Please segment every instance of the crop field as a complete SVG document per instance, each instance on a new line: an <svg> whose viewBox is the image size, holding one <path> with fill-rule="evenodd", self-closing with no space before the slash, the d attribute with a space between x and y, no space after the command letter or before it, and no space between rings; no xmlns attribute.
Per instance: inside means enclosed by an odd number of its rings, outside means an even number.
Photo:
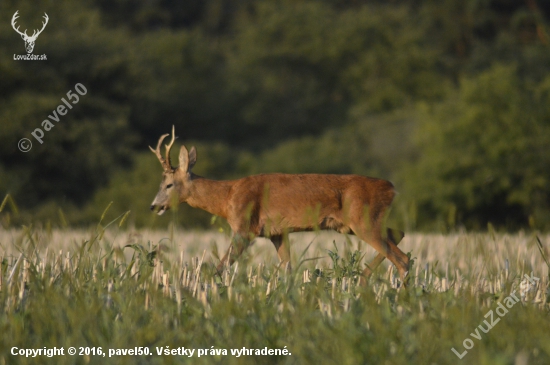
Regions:
<svg viewBox="0 0 550 365"><path fill-rule="evenodd" d="M116 223L107 229L100 225L88 231L35 229L28 228L0 231L0 334L0 364L430 364L550 364L549 278L548 255L550 236L531 233L506 234L494 233L408 234L399 246L414 259L408 288L401 287L392 267L385 263L377 269L365 287L357 286L357 275L374 255L374 250L355 239L332 233L292 234L292 273L278 267L275 249L267 242L259 239L239 261L218 276L214 267L230 240L220 232L155 231L118 228Z"/></svg>

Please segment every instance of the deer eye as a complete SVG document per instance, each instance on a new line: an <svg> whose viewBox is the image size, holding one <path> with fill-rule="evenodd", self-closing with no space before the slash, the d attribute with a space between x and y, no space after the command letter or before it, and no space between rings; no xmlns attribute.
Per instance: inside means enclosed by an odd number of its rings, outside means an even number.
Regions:
<svg viewBox="0 0 550 365"><path fill-rule="evenodd" d="M174 184L169 184L165 187L168 189L172 187L173 185Z"/></svg>

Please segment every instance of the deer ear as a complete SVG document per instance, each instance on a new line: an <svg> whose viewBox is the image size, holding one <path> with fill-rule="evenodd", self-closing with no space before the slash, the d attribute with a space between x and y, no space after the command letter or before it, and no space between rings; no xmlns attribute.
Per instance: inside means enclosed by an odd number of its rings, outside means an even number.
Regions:
<svg viewBox="0 0 550 365"><path fill-rule="evenodd" d="M192 169L195 164L196 160L196 152L195 147L193 147L191 149L189 153L186 147L182 145L180 150L179 159L179 168L187 172L188 172Z"/></svg>
<svg viewBox="0 0 550 365"><path fill-rule="evenodd" d="M181 169L185 171L188 171L189 159L189 155L188 151L184 145L182 145L180 149L179 160L179 165L178 169Z"/></svg>
<svg viewBox="0 0 550 365"><path fill-rule="evenodd" d="M194 146L192 146L190 150L188 155L189 159L188 166L189 164L188 170L191 170L194 166L196 162L196 156L197 158L196 151L196 150Z"/></svg>

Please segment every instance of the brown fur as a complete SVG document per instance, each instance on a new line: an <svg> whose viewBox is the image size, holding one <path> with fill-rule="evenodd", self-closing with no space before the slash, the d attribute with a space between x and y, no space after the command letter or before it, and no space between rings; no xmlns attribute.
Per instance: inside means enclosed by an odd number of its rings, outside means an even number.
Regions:
<svg viewBox="0 0 550 365"><path fill-rule="evenodd" d="M196 159L196 153L193 147L189 153L183 145L180 152L180 166L172 169L169 163L169 150L165 161L161 160L165 169L159 193L153 202L151 208L161 214L170 207L171 196L177 195L179 203L185 203L226 219L233 232L232 247L222 259L218 267L220 271L226 261L233 262L246 248L254 237L267 237L273 242L282 264L288 264L290 260L288 233L320 229L329 229L344 233L354 234L374 247L380 254L363 273L366 277L387 257L397 268L402 279L406 277L409 267L409 258L397 246L402 237L402 232L389 229L383 233L383 221L395 195L394 187L390 181L354 175L304 174L267 174L255 175L229 181L215 181L195 175L191 171Z"/></svg>

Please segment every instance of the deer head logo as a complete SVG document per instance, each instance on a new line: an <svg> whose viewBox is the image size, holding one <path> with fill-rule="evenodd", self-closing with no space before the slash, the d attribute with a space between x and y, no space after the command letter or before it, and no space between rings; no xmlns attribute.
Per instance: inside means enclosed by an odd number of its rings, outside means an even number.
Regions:
<svg viewBox="0 0 550 365"><path fill-rule="evenodd" d="M25 48L28 54L32 53L34 48L35 42L37 38L45 28L47 24L49 19L46 12L44 16L45 21L43 23L42 29L38 30L34 30L32 36L27 36L27 29L23 32L19 31L19 25L16 29L16 20L19 16L18 15L18 10L13 16L11 23L14 30L19 34L20 34L25 43Z"/></svg>

